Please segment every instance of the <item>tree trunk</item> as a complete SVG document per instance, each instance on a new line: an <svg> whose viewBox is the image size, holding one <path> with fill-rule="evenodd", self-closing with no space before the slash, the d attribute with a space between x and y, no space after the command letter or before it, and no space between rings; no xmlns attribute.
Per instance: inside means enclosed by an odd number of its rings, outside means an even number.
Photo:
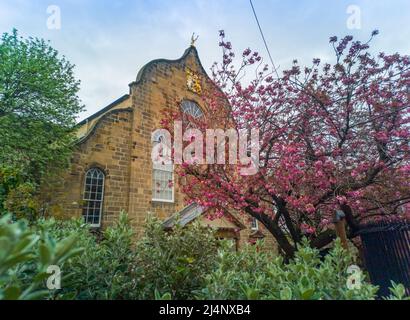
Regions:
<svg viewBox="0 0 410 320"><path fill-rule="evenodd" d="M280 247L284 252L287 260L294 257L295 251L296 253L296 248L291 244L284 233L273 219L268 216L264 214L256 215L249 209L247 209L248 214L260 221L267 229L272 235L275 239Z"/></svg>
<svg viewBox="0 0 410 320"><path fill-rule="evenodd" d="M290 233L295 244L300 242L301 241L301 237L300 230L297 230L286 207L286 203L283 199L279 198L280 199L276 199L276 201L278 208L278 214L282 215L284 217L285 223Z"/></svg>
<svg viewBox="0 0 410 320"><path fill-rule="evenodd" d="M312 240L310 244L312 248L320 249L331 243L336 237L334 230L328 229L320 234L315 238Z"/></svg>

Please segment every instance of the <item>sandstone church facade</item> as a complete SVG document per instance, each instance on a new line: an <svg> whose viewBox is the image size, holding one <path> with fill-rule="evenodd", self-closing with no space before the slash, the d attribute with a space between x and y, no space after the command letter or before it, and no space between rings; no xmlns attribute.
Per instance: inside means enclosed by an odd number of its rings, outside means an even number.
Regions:
<svg viewBox="0 0 410 320"><path fill-rule="evenodd" d="M217 220L211 221L206 218L204 210L195 204L186 207L184 197L174 175L173 168L155 168L150 157L153 145L152 132L160 128L161 112L164 108L175 108L178 100L183 113L187 112L193 115L206 114L201 96L202 86L207 85L207 75L200 61L196 47L190 46L179 60L170 60L160 59L151 61L140 70L135 81L129 85L129 92L98 112L79 123L77 131L78 140L69 170L65 173L60 183L53 185L49 198L49 211L53 214L68 217L78 217L83 216L86 222L97 228L103 228L113 223L118 217L121 211L127 211L137 235L141 236L147 215L152 214L163 220L165 228L171 228L175 223L186 224L198 219L202 224L217 227L220 237L234 240L238 249L246 242L265 237L266 246L273 247L273 240L263 227L238 214L233 214Z"/></svg>

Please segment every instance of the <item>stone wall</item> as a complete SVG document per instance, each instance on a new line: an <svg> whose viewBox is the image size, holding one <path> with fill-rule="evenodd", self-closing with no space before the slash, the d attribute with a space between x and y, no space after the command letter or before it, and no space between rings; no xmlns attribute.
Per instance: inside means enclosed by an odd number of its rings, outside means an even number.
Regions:
<svg viewBox="0 0 410 320"><path fill-rule="evenodd" d="M160 124L163 108L178 108L178 103L185 99L195 101L200 107L204 105L200 95L190 90L187 85L187 70L199 76L202 87L206 85L206 74L199 60L196 49L192 47L187 50L182 58L174 61L164 60L156 60L148 64L140 71L135 82L130 84L130 94L117 105L111 105L106 112L86 121L80 131L82 137L73 156L70 170L63 176L61 181L48 188L47 199L50 205L50 210L54 215L73 216L82 216L82 206L84 179L86 171L92 167L97 167L103 170L106 176L102 225L104 227L112 223L118 216L121 210L126 210L139 237L143 231L144 221L149 213L163 219L167 218L184 207L184 196L179 190L178 184L175 185L175 195L173 203L156 202L152 201L152 167L151 152L152 148L151 135L154 130L161 128ZM249 241L250 229L245 229L240 234L239 242L240 246ZM266 235L267 247L273 247L273 240L271 236ZM249 221L244 221L244 226L250 226Z"/></svg>
<svg viewBox="0 0 410 320"><path fill-rule="evenodd" d="M196 50L192 48L187 51L182 59L172 62L163 60L155 61L147 65L140 73L136 82L130 85L133 109L135 110L133 122L132 137L134 147L132 151L130 194L130 202L128 210L134 219L135 229L140 233L147 213L152 213L163 220L184 207L184 197L179 191L179 186L175 184L175 203L164 203L152 201L152 188L151 133L157 129L161 128L160 123L163 116L162 111L166 108L177 108L179 103L184 99L193 100L199 105L204 106L200 96L187 89L186 67L205 78L206 76L198 59Z"/></svg>
<svg viewBox="0 0 410 320"><path fill-rule="evenodd" d="M104 115L90 134L76 148L71 161L71 168L61 177L60 181L50 186L46 186L45 194L49 204L50 210L53 215L60 215L66 217L79 217L82 215L84 180L87 170L93 167L99 167L105 174L105 187L103 207L103 213L102 226L110 224L118 215L121 210L127 210L129 202L129 178L131 145L130 132L131 134L132 109L126 109L124 110L115 110Z"/></svg>

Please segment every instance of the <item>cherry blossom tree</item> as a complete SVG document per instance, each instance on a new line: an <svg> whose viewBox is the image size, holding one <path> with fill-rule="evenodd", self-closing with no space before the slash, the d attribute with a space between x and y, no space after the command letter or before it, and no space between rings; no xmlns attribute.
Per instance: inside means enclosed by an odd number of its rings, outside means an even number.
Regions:
<svg viewBox="0 0 410 320"><path fill-rule="evenodd" d="M246 176L240 174L240 164L218 164L198 165L194 163L185 163L177 169L183 190L190 200L212 209L216 218L233 210L257 219L275 238L282 253L287 257L292 257L301 238L308 237L313 248L322 248L336 238L332 220L336 210L344 210L348 227L348 236L352 239L366 222L377 219L408 219L410 215L410 92L410 58L397 53L372 55L369 49L370 42L378 32L374 31L368 42L354 41L350 35L338 40L336 36L329 39L335 55L334 63L324 63L315 58L309 67L301 67L295 59L291 69L281 72L270 69L257 52L246 49L240 57L235 56L231 43L225 40L225 33L220 31L223 61L212 66L213 83L219 88L203 94L207 110L205 118L188 120L188 125L200 128L233 128L240 130L260 129L260 155L258 174ZM182 115L178 112L168 112L163 122L165 128Z"/></svg>

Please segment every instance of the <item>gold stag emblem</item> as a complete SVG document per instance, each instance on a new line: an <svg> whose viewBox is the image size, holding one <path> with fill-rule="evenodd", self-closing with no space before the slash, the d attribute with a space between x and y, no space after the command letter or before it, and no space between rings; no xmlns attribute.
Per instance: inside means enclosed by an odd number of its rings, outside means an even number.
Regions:
<svg viewBox="0 0 410 320"><path fill-rule="evenodd" d="M198 40L199 36L195 36L195 33L193 33L191 39L191 46L192 46L194 47L197 40Z"/></svg>

